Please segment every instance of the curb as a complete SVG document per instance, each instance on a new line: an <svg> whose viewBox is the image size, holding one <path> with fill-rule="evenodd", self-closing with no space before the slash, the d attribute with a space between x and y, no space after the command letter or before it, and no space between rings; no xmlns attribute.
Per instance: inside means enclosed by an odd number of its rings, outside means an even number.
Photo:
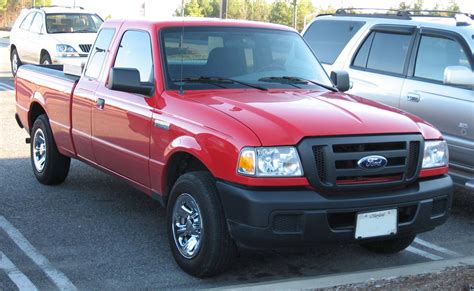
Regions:
<svg viewBox="0 0 474 291"><path fill-rule="evenodd" d="M407 276L413 276L423 274L440 272L446 268L465 265L474 265L474 256L438 261L393 267L360 272L348 273L344 273L336 275L326 276L321 276L310 278L298 279L280 280L263 283L236 285L217 288L223 290L270 290L309 289L334 287L340 285L356 284L371 281Z"/></svg>

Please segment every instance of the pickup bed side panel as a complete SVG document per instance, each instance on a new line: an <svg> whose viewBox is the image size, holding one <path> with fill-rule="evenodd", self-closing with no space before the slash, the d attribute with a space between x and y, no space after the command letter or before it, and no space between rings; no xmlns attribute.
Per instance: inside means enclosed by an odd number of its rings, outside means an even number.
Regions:
<svg viewBox="0 0 474 291"><path fill-rule="evenodd" d="M32 126L30 118L32 106L36 103L41 106L46 113L48 117L55 141L60 152L65 155L71 156L75 155L75 152L71 136L71 113L69 109L71 100L72 92L77 82L78 77L69 76L57 70L36 66L22 66L18 73L17 80L17 108L21 110L20 118L23 124L28 125L28 130ZM25 118L24 110L28 107L28 116Z"/></svg>

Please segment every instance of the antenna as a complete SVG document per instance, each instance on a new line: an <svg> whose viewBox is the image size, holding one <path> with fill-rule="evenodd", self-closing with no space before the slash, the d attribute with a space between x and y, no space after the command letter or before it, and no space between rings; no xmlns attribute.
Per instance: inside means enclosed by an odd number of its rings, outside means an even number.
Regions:
<svg viewBox="0 0 474 291"><path fill-rule="evenodd" d="M181 59L180 78L180 85L179 94L184 94L183 85L184 84L183 79L183 73L184 59L183 50L184 30L184 12L185 6L184 8L185 0L182 0L182 28L180 40L179 49L181 53Z"/></svg>

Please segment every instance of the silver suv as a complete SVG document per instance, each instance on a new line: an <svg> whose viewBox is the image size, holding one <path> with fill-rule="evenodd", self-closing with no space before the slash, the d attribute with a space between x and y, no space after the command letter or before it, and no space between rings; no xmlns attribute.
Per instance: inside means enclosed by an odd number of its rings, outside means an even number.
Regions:
<svg viewBox="0 0 474 291"><path fill-rule="evenodd" d="M353 9L339 9L335 14L318 16L303 32L303 36L315 52L327 71L342 70L349 72L352 86L349 93L377 101L406 111L425 119L441 130L448 142L450 151L450 172L456 184L474 191L474 55L474 26L471 15L429 11L386 11L382 14L377 12L357 11Z"/></svg>
<svg viewBox="0 0 474 291"><path fill-rule="evenodd" d="M45 64L62 64L67 60L74 59L75 62L86 61L90 49L95 39L97 32L103 21L97 14L86 11L78 7L38 7L40 8L25 9L23 10L12 28L10 36L10 56L12 73L15 75L18 68L22 63Z"/></svg>

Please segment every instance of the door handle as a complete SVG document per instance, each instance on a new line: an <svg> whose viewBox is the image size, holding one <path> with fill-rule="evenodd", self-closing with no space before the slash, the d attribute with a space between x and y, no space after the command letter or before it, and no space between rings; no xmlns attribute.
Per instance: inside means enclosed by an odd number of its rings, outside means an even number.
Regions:
<svg viewBox="0 0 474 291"><path fill-rule="evenodd" d="M407 96L407 101L414 102L418 103L420 100L420 95L417 93L408 93Z"/></svg>
<svg viewBox="0 0 474 291"><path fill-rule="evenodd" d="M104 109L105 101L104 99L100 98L99 97L96 101L96 108L100 110L103 110Z"/></svg>

